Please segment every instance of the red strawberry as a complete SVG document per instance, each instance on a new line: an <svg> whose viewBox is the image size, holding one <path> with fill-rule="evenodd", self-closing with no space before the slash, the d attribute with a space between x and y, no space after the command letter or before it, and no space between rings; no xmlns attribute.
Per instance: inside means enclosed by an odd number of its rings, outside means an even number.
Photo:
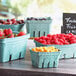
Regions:
<svg viewBox="0 0 76 76"><path fill-rule="evenodd" d="M12 30L9 28L8 30L8 34L13 34Z"/></svg>
<svg viewBox="0 0 76 76"><path fill-rule="evenodd" d="M38 38L33 39L37 41L40 39Z"/></svg>
<svg viewBox="0 0 76 76"><path fill-rule="evenodd" d="M14 34L11 34L7 37L9 38L13 38L14 36Z"/></svg>
<svg viewBox="0 0 76 76"><path fill-rule="evenodd" d="M10 20L16 22L16 19L14 18Z"/></svg>
<svg viewBox="0 0 76 76"><path fill-rule="evenodd" d="M9 25L10 25L10 22L7 22L4 24Z"/></svg>
<svg viewBox="0 0 76 76"><path fill-rule="evenodd" d="M3 21L2 25L3 23L5 26L6 22L7 21Z"/></svg>
<svg viewBox="0 0 76 76"><path fill-rule="evenodd" d="M24 32L20 32L17 36L21 36L26 35Z"/></svg>
<svg viewBox="0 0 76 76"><path fill-rule="evenodd" d="M9 18L8 20L7 18L7 22L10 22Z"/></svg>
<svg viewBox="0 0 76 76"><path fill-rule="evenodd" d="M0 31L0 37L4 36L4 33Z"/></svg>
<svg viewBox="0 0 76 76"><path fill-rule="evenodd" d="M2 31L6 34L4 35L8 35L8 29L4 29L4 31Z"/></svg>
<svg viewBox="0 0 76 76"><path fill-rule="evenodd" d="M21 21L17 21L18 24L22 24L22 22Z"/></svg>
<svg viewBox="0 0 76 76"><path fill-rule="evenodd" d="M6 29L2 32L4 32L6 36L10 34L13 34L12 30L9 28L10 29Z"/></svg>
<svg viewBox="0 0 76 76"><path fill-rule="evenodd" d="M51 37L51 34L48 34L47 37Z"/></svg>

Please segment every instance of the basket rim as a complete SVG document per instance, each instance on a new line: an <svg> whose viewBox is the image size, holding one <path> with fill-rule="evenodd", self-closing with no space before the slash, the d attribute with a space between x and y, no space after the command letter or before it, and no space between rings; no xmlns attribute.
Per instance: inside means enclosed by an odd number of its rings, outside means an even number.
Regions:
<svg viewBox="0 0 76 76"><path fill-rule="evenodd" d="M33 53L37 55L54 55L61 54L62 51L54 52L36 52L31 50L33 49L30 49L30 53L32 54Z"/></svg>
<svg viewBox="0 0 76 76"><path fill-rule="evenodd" d="M0 26L17 26L25 24L26 23L21 23L23 24L15 24L7 25L3 25L1 24Z"/></svg>
<svg viewBox="0 0 76 76"><path fill-rule="evenodd" d="M23 40L24 39L28 39L30 36L30 34L28 33L25 35L12 38L10 38L0 39L0 43L12 42L13 40L22 39ZM11 40L12 40L12 41L11 42Z"/></svg>
<svg viewBox="0 0 76 76"><path fill-rule="evenodd" d="M75 45L76 43L72 43L74 44L64 45L57 45L53 44L52 47L53 45L58 46L68 46ZM35 40L34 41L34 42L45 46L50 46L52 44L48 45L45 45Z"/></svg>

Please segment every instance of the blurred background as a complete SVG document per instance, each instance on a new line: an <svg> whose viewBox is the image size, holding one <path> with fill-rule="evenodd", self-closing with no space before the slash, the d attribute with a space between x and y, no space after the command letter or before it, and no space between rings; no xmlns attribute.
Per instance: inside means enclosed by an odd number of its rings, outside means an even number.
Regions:
<svg viewBox="0 0 76 76"><path fill-rule="evenodd" d="M10 18L23 19L27 17L41 17L50 16L52 19L52 32L55 33L60 33L61 27L62 23L63 25L62 21L62 17L63 13L76 13L76 0L0 0L0 19L6 18Z"/></svg>

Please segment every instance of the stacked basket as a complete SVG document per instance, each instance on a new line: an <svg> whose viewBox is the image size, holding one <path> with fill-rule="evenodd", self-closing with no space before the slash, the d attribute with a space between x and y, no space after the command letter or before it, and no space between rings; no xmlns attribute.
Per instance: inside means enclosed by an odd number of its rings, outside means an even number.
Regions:
<svg viewBox="0 0 76 76"><path fill-rule="evenodd" d="M27 43L27 39L28 39L30 35L28 34L26 34L26 35L13 38L8 38L0 39L0 62L6 62L17 59L24 58L25 56ZM0 19L0 27L1 31L0 29L1 32L3 28L4 29L8 30L10 28L13 32L14 34L18 34L20 30L21 31L22 30L24 25L24 21L23 20L9 19L5 20L4 18L4 20ZM9 32L11 31L7 32L7 35ZM10 34L9 35L10 37Z"/></svg>
<svg viewBox="0 0 76 76"><path fill-rule="evenodd" d="M12 19L0 19L0 29L6 29L10 28L14 31L18 31L16 32L20 31L22 31L20 30L24 28L24 20L20 20Z"/></svg>

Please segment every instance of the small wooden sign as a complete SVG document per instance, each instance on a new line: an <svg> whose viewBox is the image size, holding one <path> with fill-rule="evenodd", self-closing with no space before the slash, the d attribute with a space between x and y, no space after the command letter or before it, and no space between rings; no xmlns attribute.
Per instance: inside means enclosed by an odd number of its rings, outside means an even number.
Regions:
<svg viewBox="0 0 76 76"><path fill-rule="evenodd" d="M76 13L63 13L63 26L61 28L61 32L64 33L71 33L76 34Z"/></svg>

